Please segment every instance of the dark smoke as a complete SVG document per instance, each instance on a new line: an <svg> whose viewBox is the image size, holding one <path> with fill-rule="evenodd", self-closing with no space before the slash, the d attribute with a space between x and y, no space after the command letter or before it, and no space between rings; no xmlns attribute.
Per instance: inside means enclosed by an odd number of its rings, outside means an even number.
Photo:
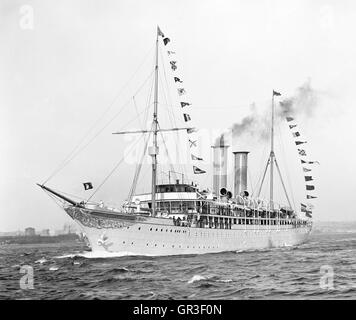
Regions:
<svg viewBox="0 0 356 320"><path fill-rule="evenodd" d="M264 115L258 114L257 109L254 103L250 107L250 114L242 119L239 123L235 123L231 128L232 133L233 137L244 135L256 136L261 139L265 140L268 139L269 135L270 128L269 124L270 119L270 115L266 114Z"/></svg>
<svg viewBox="0 0 356 320"><path fill-rule="evenodd" d="M225 145L225 134L222 134L216 139L215 144L216 147L220 146L221 147Z"/></svg>
<svg viewBox="0 0 356 320"><path fill-rule="evenodd" d="M316 91L312 88L309 81L297 89L295 95L284 100L280 102L279 107L280 108L276 108L277 113L280 117L284 118L287 116L296 116L300 115L309 117L314 115L314 110L318 103L318 99Z"/></svg>
<svg viewBox="0 0 356 320"><path fill-rule="evenodd" d="M311 86L309 81L296 89L296 93L294 95L283 100L279 103L275 103L275 115L276 113L275 121L285 121L285 116L295 116L300 118L313 116L314 111L318 104L318 98L317 93ZM238 123L233 124L230 130L232 133L233 137L239 137L243 135L249 135L264 140L268 140L270 136L271 114L271 108L267 108L264 114L258 114L255 104L252 104L250 108L250 114L244 118ZM219 145L221 138L220 136L216 141L216 145Z"/></svg>

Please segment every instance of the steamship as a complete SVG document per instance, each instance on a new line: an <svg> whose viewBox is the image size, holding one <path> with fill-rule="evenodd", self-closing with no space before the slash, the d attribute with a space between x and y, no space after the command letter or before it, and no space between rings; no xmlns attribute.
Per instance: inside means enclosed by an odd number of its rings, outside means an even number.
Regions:
<svg viewBox="0 0 356 320"><path fill-rule="evenodd" d="M289 203L285 205L277 204L274 200L274 173L280 173L274 149L274 90L272 97L271 148L262 180L270 172L269 201L259 199L260 189L256 198L249 195L247 183L248 151L236 151L232 153L234 163L233 192L228 189L228 176L227 167L229 148L222 136L213 147L213 189L201 188L194 182L186 182L182 179L158 183L157 174L159 146L157 140L157 133L182 130L189 132L190 128L181 128L161 129L159 125L158 99L159 77L159 41L163 34L158 27L155 45L154 86L153 116L151 129L140 131L144 134L148 133L153 138L148 153L152 160L150 193L132 193L121 207L115 208L91 201L77 201L66 194L44 184L37 184L51 196L60 202L66 213L80 226L88 241L92 251L134 255L149 255L153 256L214 253L228 251L250 250L299 245L307 240L312 227L312 220L306 217ZM120 134L131 132L116 132ZM165 45L168 41L164 37Z"/></svg>

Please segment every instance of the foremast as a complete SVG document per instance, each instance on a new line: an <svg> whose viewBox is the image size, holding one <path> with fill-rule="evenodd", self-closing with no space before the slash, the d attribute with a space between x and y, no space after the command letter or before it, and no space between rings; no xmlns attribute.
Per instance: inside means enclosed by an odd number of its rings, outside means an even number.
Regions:
<svg viewBox="0 0 356 320"><path fill-rule="evenodd" d="M151 191L152 197L152 216L155 216L156 212L156 194L157 172L157 157L159 149L157 144L158 122L158 74L159 76L158 69L158 56L159 34L159 27L157 26L156 42L155 59L155 67L154 90L154 101L153 124L153 146L150 150L150 154L152 158L152 187Z"/></svg>

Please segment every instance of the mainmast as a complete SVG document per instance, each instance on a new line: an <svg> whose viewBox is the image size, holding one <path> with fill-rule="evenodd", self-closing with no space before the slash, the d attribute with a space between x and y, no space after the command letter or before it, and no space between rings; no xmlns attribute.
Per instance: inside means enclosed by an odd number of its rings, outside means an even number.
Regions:
<svg viewBox="0 0 356 320"><path fill-rule="evenodd" d="M286 198L290 207L292 208L290 200L284 183L278 163L274 151L274 125L275 119L274 96L280 96L280 93L273 90L272 98L271 123L271 148L270 153L263 175L260 186L258 192L257 197L260 197L261 192L262 188L264 182L268 167L270 166L270 197L269 201L270 205L270 210L274 210L274 165L276 165L276 168L281 181Z"/></svg>
<svg viewBox="0 0 356 320"><path fill-rule="evenodd" d="M273 91L272 98L272 102L271 129L271 142L270 161L270 209L272 210L274 209L273 200L273 187L274 175L273 177L274 161L275 156L274 153L274 96L276 93L277 92Z"/></svg>
<svg viewBox="0 0 356 320"><path fill-rule="evenodd" d="M156 192L157 170L157 163L158 147L157 143L158 121L158 112L157 114L158 108L158 55L159 33L159 29L157 25L156 47L155 66L154 96L154 102L153 125L153 145L150 150L150 154L152 157L152 191L151 189L152 197L152 216L155 216L156 212Z"/></svg>

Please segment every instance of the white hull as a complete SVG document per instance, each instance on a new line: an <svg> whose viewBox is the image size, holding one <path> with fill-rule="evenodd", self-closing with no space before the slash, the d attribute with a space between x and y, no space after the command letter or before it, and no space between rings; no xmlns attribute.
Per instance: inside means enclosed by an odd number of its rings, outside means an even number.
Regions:
<svg viewBox="0 0 356 320"><path fill-rule="evenodd" d="M88 224L88 219L79 218L70 214L75 221L79 224L89 240L91 248L94 252L107 252L120 254L161 256L166 255L201 254L229 251L251 250L290 246L296 246L306 241L311 231L311 226L304 226L296 227L292 225L234 225L232 229L197 228L193 227L184 227L169 225L171 219L155 218L144 218L142 222L122 220L118 225L107 225L103 227L91 224Z"/></svg>

